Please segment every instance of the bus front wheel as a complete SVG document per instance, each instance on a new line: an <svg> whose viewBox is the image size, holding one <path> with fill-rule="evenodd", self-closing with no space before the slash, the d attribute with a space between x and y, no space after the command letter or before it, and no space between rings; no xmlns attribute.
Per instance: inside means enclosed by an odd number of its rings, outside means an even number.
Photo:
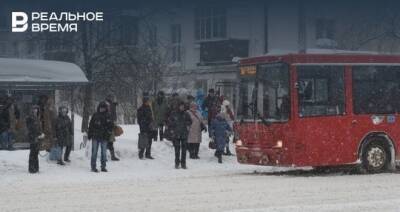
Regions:
<svg viewBox="0 0 400 212"><path fill-rule="evenodd" d="M384 139L380 138L374 138L374 140L370 142L369 143L364 149L362 156L362 165L365 170L369 173L379 173L388 170L388 167L391 160L390 157L390 153L389 149L386 144L385 146L386 141Z"/></svg>

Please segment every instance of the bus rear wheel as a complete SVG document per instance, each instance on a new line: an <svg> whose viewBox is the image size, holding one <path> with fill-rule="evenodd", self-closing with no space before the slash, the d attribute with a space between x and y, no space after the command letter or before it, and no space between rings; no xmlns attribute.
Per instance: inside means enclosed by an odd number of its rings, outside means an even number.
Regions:
<svg viewBox="0 0 400 212"><path fill-rule="evenodd" d="M376 138L367 145L364 149L362 156L362 165L365 170L369 173L379 173L388 170L388 168L391 158L389 149L385 144L385 140L378 138Z"/></svg>

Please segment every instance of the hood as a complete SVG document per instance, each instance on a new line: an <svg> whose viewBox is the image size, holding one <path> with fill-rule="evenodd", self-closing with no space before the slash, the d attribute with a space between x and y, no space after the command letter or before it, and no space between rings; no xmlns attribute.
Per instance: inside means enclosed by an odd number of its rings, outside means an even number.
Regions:
<svg viewBox="0 0 400 212"><path fill-rule="evenodd" d="M198 90L196 94L196 97L199 98L204 98L204 92L202 90Z"/></svg>
<svg viewBox="0 0 400 212"><path fill-rule="evenodd" d="M97 108L97 112L100 112L100 108L105 108L107 113L108 111L108 104L105 102L100 102Z"/></svg>

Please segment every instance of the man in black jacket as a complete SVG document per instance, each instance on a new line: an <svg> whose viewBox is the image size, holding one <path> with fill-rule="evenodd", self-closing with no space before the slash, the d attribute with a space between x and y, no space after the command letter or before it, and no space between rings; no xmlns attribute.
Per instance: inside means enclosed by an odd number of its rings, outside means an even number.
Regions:
<svg viewBox="0 0 400 212"><path fill-rule="evenodd" d="M183 169L187 169L186 162L187 140L188 139L189 129L192 123L190 116L185 109L185 103L181 101L178 105L177 109L173 111L168 120L168 126L171 130L173 143L175 151L175 168L178 169L180 164Z"/></svg>
<svg viewBox="0 0 400 212"><path fill-rule="evenodd" d="M107 172L106 165L107 160L106 155L107 144L113 130L114 126L112 119L108 110L108 106L106 102L101 102L98 106L97 111L92 117L89 124L88 139L92 140L92 144L91 167L92 172L98 172L96 165L97 156L99 145L101 149L101 172Z"/></svg>
<svg viewBox="0 0 400 212"><path fill-rule="evenodd" d="M37 105L33 105L31 109L31 113L26 119L26 124L28 131L28 137L30 144L29 165L29 172L31 173L35 173L39 172L39 162L38 158L41 141L45 136L43 133L41 126L39 115L40 111L39 106Z"/></svg>
<svg viewBox="0 0 400 212"><path fill-rule="evenodd" d="M115 100L115 96L111 94L109 94L106 99L106 103L108 104L109 110L110 115L114 124L116 124L117 118L117 113L116 111L118 103ZM107 146L108 150L109 149L111 156L111 160L114 161L119 161L119 158L116 157L114 147L114 142L116 141L114 133L113 132L108 141Z"/></svg>
<svg viewBox="0 0 400 212"><path fill-rule="evenodd" d="M153 129L154 122L153 115L149 98L148 96L144 96L143 99L143 103L141 107L137 110L137 116L138 122L140 129L140 133L146 134L146 136L148 139L148 144L146 148L139 148L139 158L143 160L143 155L145 151L145 157L149 159L155 159L151 156L151 152L152 138L153 138L155 133L155 129Z"/></svg>

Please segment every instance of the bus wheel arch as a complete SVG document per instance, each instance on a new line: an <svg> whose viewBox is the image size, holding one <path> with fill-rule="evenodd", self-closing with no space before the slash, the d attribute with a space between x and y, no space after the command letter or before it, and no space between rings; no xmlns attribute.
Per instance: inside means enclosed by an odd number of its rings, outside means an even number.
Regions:
<svg viewBox="0 0 400 212"><path fill-rule="evenodd" d="M362 141L359 147L359 160L362 162L360 167L363 172L373 173L377 173L389 170L391 171L395 170L395 146L393 141L386 133L380 132L375 132L367 135Z"/></svg>

